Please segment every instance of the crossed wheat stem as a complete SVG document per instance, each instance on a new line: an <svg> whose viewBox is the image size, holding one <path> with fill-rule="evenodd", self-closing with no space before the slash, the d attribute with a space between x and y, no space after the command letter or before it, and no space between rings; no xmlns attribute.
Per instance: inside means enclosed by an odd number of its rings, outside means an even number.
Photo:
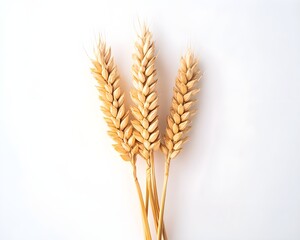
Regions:
<svg viewBox="0 0 300 240"><path fill-rule="evenodd" d="M195 102L195 95L199 92L198 83L201 77L201 73L199 69L198 61L190 50L181 58L180 65L174 86L172 102L169 115L167 118L167 126L163 137L161 138L158 126L158 98L156 90L157 76L155 65L156 58L154 44L151 33L148 27L144 25L137 37L135 44L135 51L133 55L132 75L134 88L132 89L130 94L134 104L131 108L132 119L130 119L130 111L125 107L124 100L124 94L120 87L120 77L115 63L111 53L111 48L107 46L103 40L99 39L95 52L95 57L92 61L93 66L90 70L98 83L99 97L102 102L101 109L105 117L104 118L109 128L108 134L115 142L113 145L115 149L120 155L122 159L131 163L134 180L140 203L145 237L146 240L151 240L152 238L148 220L149 204L150 203L155 227L157 240L168 240L166 229L164 222L164 213L169 172L171 160L178 155L187 139L186 135L191 127L191 119L195 112L194 108ZM155 167L154 154L160 148L165 156L165 169L163 189L160 204L157 190L157 184L155 174ZM138 155L146 161L146 179L145 196L143 196L137 174L136 163Z"/></svg>

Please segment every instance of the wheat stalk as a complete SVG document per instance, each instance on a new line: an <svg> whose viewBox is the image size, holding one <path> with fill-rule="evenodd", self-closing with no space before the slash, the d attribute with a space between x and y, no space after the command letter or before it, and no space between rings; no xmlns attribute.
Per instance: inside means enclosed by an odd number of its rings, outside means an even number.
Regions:
<svg viewBox="0 0 300 240"><path fill-rule="evenodd" d="M167 124L166 133L164 137L164 144L161 145L161 149L166 156L164 184L161 202L161 207L159 215L159 222L157 239L161 240L164 209L170 164L170 160L176 157L182 149L182 147L187 138L186 134L191 126L191 118L196 111L192 109L195 103L194 95L199 92L199 88L197 87L197 83L200 79L201 75L198 64L198 61L190 50L188 50L184 57L181 58L180 65L173 93L172 104L170 113L167 119Z"/></svg>
<svg viewBox="0 0 300 240"><path fill-rule="evenodd" d="M159 148L160 142L158 124L158 104L157 93L155 89L157 81L155 63L156 58L155 54L154 43L152 39L152 35L147 27L144 25L141 30L141 34L138 34L138 39L135 44L135 52L133 55L133 64L132 68L133 82L135 88L131 92L131 98L136 105L130 109L135 118L136 119L131 122L135 129L134 135L139 143L139 153L147 161L146 180L146 196L145 200L146 210L148 213L148 205L149 197L151 205L156 229L158 228L159 206L156 183L155 174L153 152ZM163 225L163 235L165 240L167 240L167 236Z"/></svg>
<svg viewBox="0 0 300 240"><path fill-rule="evenodd" d="M100 40L95 51L96 59L92 61L94 67L90 69L98 83L99 97L103 104L102 103L101 109L105 116L104 118L109 128L108 134L115 142L114 147L115 149L125 161L130 161L133 169L133 175L141 206L145 236L145 240L151 240L151 235L149 225L147 218L146 211L143 201L143 197L137 177L136 172L136 155L138 151L138 146L136 143L133 133L133 128L129 119L129 111L126 110L124 102L124 94L120 87L120 78L114 60L111 55L111 48L106 47L106 43Z"/></svg>

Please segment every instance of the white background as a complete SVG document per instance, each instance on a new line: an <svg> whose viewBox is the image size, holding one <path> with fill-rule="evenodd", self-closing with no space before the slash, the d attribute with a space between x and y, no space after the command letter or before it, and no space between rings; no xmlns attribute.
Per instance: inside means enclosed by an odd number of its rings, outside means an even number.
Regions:
<svg viewBox="0 0 300 240"><path fill-rule="evenodd" d="M221 240L300 239L300 52L300 5L299 1L120 1L85 0L80 2L72 1L9 0L0 3L0 202L0 240L56 240L143 239L140 211L129 164L122 161L114 151L106 134L107 129L100 112L95 82L90 73L88 54L92 55L92 47L99 32L112 48L126 91L131 87L130 72L133 43L139 20L148 22L155 38L158 57L157 63L159 80L160 123L163 130L180 57L190 45L199 57L204 74L198 106L199 113L193 122L190 140L178 158L172 162L165 217L170 240ZM160 189L162 184L163 158L158 152L157 161ZM139 168L143 172L144 165L140 161Z"/></svg>

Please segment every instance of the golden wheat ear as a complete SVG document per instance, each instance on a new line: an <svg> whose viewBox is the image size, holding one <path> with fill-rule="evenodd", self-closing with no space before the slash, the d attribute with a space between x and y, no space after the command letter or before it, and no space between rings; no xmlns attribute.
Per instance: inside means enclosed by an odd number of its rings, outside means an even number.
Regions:
<svg viewBox="0 0 300 240"><path fill-rule="evenodd" d="M135 120L132 121L132 124L135 129L134 134L140 145L140 153L143 158L149 161L151 151L159 148L160 143L158 125L158 102L157 93L155 90L156 82L157 84L156 70L154 65L156 57L155 56L154 43L152 39L152 35L149 30L148 27L144 26L141 31L135 44L135 51L133 55L133 62L132 71L134 88L131 92L131 97L135 105L131 110Z"/></svg>
<svg viewBox="0 0 300 240"><path fill-rule="evenodd" d="M95 50L95 60L92 60L93 68L92 66L91 71L98 83L97 89L98 89L100 95L99 97L102 102L101 110L105 116L104 118L109 128L108 134L110 135L115 142L114 147L124 160L129 161L133 159L133 155L138 151L133 134L133 128L129 120L129 111L125 109L124 98L124 94L120 87L120 79L117 68L111 55L111 48L106 46L105 42L100 39Z"/></svg>
<svg viewBox="0 0 300 240"><path fill-rule="evenodd" d="M166 156L170 159L174 158L178 155L181 150L184 143L187 139L186 133L187 133L191 126L191 117L194 115L195 111L193 108L195 103L194 95L198 93L200 89L197 86L200 79L202 75L199 69L198 61L195 57L191 50L188 50L186 54L182 57L180 61L180 65L173 93L172 103L170 113L167 119L167 125L166 132L164 138L164 143L165 144L161 145L161 149Z"/></svg>

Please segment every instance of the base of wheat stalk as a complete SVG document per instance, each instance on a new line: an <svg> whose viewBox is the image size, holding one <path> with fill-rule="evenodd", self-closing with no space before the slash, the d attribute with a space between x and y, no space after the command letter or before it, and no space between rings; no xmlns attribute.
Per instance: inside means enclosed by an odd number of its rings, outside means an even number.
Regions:
<svg viewBox="0 0 300 240"><path fill-rule="evenodd" d="M108 134L115 142L114 146L115 150L119 153L122 159L131 163L133 176L139 200L141 210L144 233L144 238L148 240L152 239L148 218L149 218L149 202L151 206L157 240L168 240L167 235L166 228L164 224L164 212L165 206L169 172L171 160L177 156L181 150L184 143L187 139L186 134L190 128L191 118L195 112L193 109L195 101L194 96L199 90L197 86L201 76L198 65L198 61L190 50L181 59L177 78L175 84L170 113L167 119L167 127L163 138L161 139L158 126L158 99L156 89L155 91L157 80L155 64L156 57L152 35L147 26L144 25L137 37L133 59L132 72L134 87L131 92L131 98L135 104L130 108L133 117L130 120L130 113L127 109L124 102L124 94L120 86L120 78L109 47L100 39L95 50L95 59L92 60L93 67L91 69L93 75L98 83L99 97L102 103L101 109L109 129ZM164 180L161 201L159 202L155 172L154 152L160 148L166 158ZM136 163L138 154L147 163L146 176L145 196L143 196L140 184L137 177Z"/></svg>

